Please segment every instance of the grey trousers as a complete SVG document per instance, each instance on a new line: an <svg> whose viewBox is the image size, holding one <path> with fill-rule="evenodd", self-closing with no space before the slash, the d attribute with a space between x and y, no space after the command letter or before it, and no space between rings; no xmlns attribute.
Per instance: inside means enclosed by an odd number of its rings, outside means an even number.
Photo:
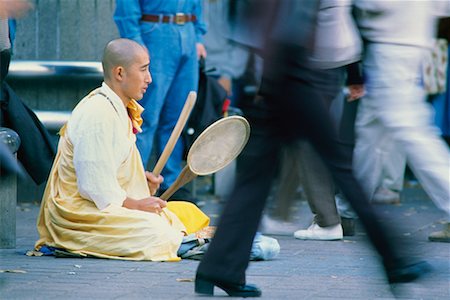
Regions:
<svg viewBox="0 0 450 300"><path fill-rule="evenodd" d="M277 214L286 219L288 218L288 212L282 208L290 207L290 199L295 192L300 183L302 186L309 206L314 216L314 222L321 227L333 226L340 223L340 213L336 205L335 196L337 192L332 176L320 157L309 141L305 140L300 140L293 144L285 145L283 149L283 153L282 164L280 172L280 183L277 196L277 201L280 205ZM357 102L349 103L344 99L344 95L342 93L330 103L329 109L338 132L337 139L337 144L344 149L350 156L352 152L354 144L354 124L356 113ZM345 217L357 217L348 204L344 211Z"/></svg>
<svg viewBox="0 0 450 300"><path fill-rule="evenodd" d="M314 221L321 227L334 226L332 225L340 224L340 218L335 201L335 187L333 179L330 173L313 147L308 141L300 141L298 144L298 149L299 169L301 181L311 212L314 214Z"/></svg>

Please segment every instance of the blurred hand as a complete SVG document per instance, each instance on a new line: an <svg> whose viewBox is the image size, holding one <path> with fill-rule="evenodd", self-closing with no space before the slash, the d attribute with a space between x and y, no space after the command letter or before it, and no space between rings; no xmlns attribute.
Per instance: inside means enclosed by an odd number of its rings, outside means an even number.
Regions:
<svg viewBox="0 0 450 300"><path fill-rule="evenodd" d="M129 198L126 199L123 203L123 207L129 208L130 209L139 210L152 213L160 214L165 207L167 206L167 202L157 197L149 197L143 199L137 200Z"/></svg>
<svg viewBox="0 0 450 300"><path fill-rule="evenodd" d="M197 54L197 58L199 59L202 58L206 58L207 56L207 52L203 44L201 43L196 43Z"/></svg>
<svg viewBox="0 0 450 300"><path fill-rule="evenodd" d="M362 84L356 84L352 85L349 85L348 87L349 93L347 97L347 101L350 102L359 99L364 96L365 92L364 85Z"/></svg>
<svg viewBox="0 0 450 300"><path fill-rule="evenodd" d="M31 3L29 1L25 0L0 0L0 17L5 18L17 18L22 16L29 10L33 7Z"/></svg>
<svg viewBox="0 0 450 300"><path fill-rule="evenodd" d="M160 175L157 177L152 173L148 171L145 172L145 173L150 190L150 194L153 195L156 193L160 186L160 185L164 180L163 176Z"/></svg>
<svg viewBox="0 0 450 300"><path fill-rule="evenodd" d="M223 76L218 79L218 83L224 88L227 93L228 96L231 96L232 92L232 82L230 78L224 77Z"/></svg>

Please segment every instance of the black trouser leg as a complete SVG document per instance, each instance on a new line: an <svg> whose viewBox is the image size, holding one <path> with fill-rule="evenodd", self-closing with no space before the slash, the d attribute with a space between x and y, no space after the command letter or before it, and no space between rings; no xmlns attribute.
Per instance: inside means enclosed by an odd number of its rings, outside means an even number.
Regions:
<svg viewBox="0 0 450 300"><path fill-rule="evenodd" d="M270 131L259 129L257 124L250 122L253 126L249 142L237 162L237 174L235 187L226 203L221 215L215 235L196 272L212 279L235 284L245 283L245 271L248 265L250 253L254 237L259 225L261 216L265 205L278 164L279 143L272 139Z"/></svg>

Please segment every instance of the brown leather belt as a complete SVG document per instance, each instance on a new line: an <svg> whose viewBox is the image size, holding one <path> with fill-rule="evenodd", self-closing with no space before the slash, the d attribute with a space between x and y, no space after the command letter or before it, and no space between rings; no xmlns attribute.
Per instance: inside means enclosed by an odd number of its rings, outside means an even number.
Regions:
<svg viewBox="0 0 450 300"><path fill-rule="evenodd" d="M149 22L175 23L179 25L183 25L187 22L195 22L197 19L195 15L186 14L182 13L178 13L174 15L150 15L144 14L141 19L142 21Z"/></svg>

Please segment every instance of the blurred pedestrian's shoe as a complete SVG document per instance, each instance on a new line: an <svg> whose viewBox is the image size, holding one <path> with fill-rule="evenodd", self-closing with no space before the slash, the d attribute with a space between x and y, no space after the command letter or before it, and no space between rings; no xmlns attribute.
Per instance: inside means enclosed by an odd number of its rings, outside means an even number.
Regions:
<svg viewBox="0 0 450 300"><path fill-rule="evenodd" d="M442 231L432 232L428 237L430 241L435 242L450 242L450 223L446 223L448 224L445 224L443 229Z"/></svg>
<svg viewBox="0 0 450 300"><path fill-rule="evenodd" d="M351 218L345 218L341 217L341 224L343 232L343 236L354 236L355 234L355 219Z"/></svg>
<svg viewBox="0 0 450 300"><path fill-rule="evenodd" d="M260 231L264 234L275 235L287 235L291 236L296 230L298 228L298 224L297 224L290 222L283 221L272 218L268 215L264 214L261 221L261 227Z"/></svg>
<svg viewBox="0 0 450 300"><path fill-rule="evenodd" d="M387 269L387 274L388 280L390 284L397 283L404 283L413 281L431 271L431 267L428 263L424 261L420 261L420 262L412 264L407 265L403 265L396 267Z"/></svg>
<svg viewBox="0 0 450 300"><path fill-rule="evenodd" d="M371 201L372 203L377 204L399 204L400 202L400 195L399 193L383 187L379 187L376 191Z"/></svg>
<svg viewBox="0 0 450 300"><path fill-rule="evenodd" d="M225 291L229 296L236 297L260 297L262 293L260 289L254 285L246 284L236 284L228 283L212 279L197 273L195 281L195 292L200 294L209 295L214 295L214 286L218 287Z"/></svg>
<svg viewBox="0 0 450 300"><path fill-rule="evenodd" d="M317 224L313 222L309 228L305 230L299 230L294 233L294 237L298 239L309 240L339 240L343 238L343 232L341 224L325 227L321 227Z"/></svg>

